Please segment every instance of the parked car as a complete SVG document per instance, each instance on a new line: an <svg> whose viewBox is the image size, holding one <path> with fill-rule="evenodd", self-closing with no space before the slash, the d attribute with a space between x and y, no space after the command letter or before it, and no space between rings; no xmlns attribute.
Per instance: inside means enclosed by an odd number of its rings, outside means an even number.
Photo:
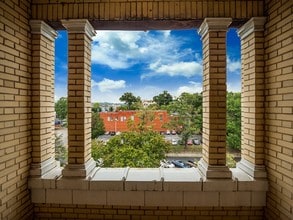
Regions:
<svg viewBox="0 0 293 220"><path fill-rule="evenodd" d="M188 168L192 167L188 164L180 160L172 160L171 162L176 166L174 167L181 168Z"/></svg>
<svg viewBox="0 0 293 220"><path fill-rule="evenodd" d="M194 138L196 139L193 139L193 144L198 145L202 144L201 143L199 139L198 138Z"/></svg>
<svg viewBox="0 0 293 220"><path fill-rule="evenodd" d="M187 145L192 145L193 144L192 140L188 140L187 143Z"/></svg>
<svg viewBox="0 0 293 220"><path fill-rule="evenodd" d="M172 135L176 135L177 134L175 130L172 130L171 133Z"/></svg>
<svg viewBox="0 0 293 220"><path fill-rule="evenodd" d="M171 142L172 145L177 145L178 143L179 142L175 139L172 139Z"/></svg>
<svg viewBox="0 0 293 220"><path fill-rule="evenodd" d="M171 134L170 130L167 130L166 133L166 135L170 135Z"/></svg>

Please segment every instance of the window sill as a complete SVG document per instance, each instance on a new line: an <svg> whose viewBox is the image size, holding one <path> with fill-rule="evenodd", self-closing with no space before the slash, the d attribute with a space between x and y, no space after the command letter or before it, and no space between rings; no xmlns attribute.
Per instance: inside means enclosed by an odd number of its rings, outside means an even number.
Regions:
<svg viewBox="0 0 293 220"><path fill-rule="evenodd" d="M29 185L31 192L32 203L67 204L100 205L143 206L162 206L185 207L192 206L217 207L230 206L228 207L245 206L266 206L266 193L268 186L267 179L254 179L238 168L231 169L233 176L232 180L221 180L217 179L204 181L197 168L189 168L183 169L169 168L97 168L92 176L86 179L70 178L62 177L60 168L56 168L46 175L40 178L31 177L29 181Z"/></svg>

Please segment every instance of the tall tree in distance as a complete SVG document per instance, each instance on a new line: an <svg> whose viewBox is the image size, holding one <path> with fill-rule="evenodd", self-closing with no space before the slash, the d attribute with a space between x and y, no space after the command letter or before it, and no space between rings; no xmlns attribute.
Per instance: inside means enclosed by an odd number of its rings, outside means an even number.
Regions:
<svg viewBox="0 0 293 220"><path fill-rule="evenodd" d="M56 117L62 120L66 119L67 117L67 99L66 97L62 97L55 103L55 107Z"/></svg>
<svg viewBox="0 0 293 220"><path fill-rule="evenodd" d="M240 150L241 146L241 94L239 93L234 93L230 92L228 93L227 94L227 137L226 141L229 148L236 149Z"/></svg>
<svg viewBox="0 0 293 220"><path fill-rule="evenodd" d="M119 99L121 101L125 102L127 109L128 110L134 110L139 109L140 105L139 104L141 103L141 99L138 95L138 97L135 97L131 92L127 92L123 94Z"/></svg>
<svg viewBox="0 0 293 220"><path fill-rule="evenodd" d="M202 94L197 94L183 93L168 106L168 111L172 116L170 121L167 125L170 129L174 129L180 132L181 140L187 148L187 142L191 135L197 133L201 133L202 129Z"/></svg>
<svg viewBox="0 0 293 220"><path fill-rule="evenodd" d="M172 95L165 90L166 91L162 91L164 92L158 95L153 97L153 101L158 105L161 110L162 108L163 107L169 105L173 100L173 99Z"/></svg>
<svg viewBox="0 0 293 220"><path fill-rule="evenodd" d="M102 110L99 103L98 102L94 102L96 103L93 103L92 108L92 112L95 113L103 111Z"/></svg>
<svg viewBox="0 0 293 220"><path fill-rule="evenodd" d="M92 139L96 138L100 135L101 135L105 133L105 129L103 120L100 117L99 112L92 112L91 131L91 133Z"/></svg>

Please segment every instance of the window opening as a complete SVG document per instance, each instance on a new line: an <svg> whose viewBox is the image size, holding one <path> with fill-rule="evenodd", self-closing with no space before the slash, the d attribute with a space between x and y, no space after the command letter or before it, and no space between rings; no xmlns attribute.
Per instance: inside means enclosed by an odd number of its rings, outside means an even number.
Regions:
<svg viewBox="0 0 293 220"><path fill-rule="evenodd" d="M148 31L144 32L134 31L123 32L119 31L99 31L92 44L92 103L93 107L92 118L92 126L98 127L98 135L92 139L93 145L102 142L102 146L113 143L108 140L118 138L116 133L120 134L120 140L114 143L127 144L126 137L122 132L129 131L137 131L151 130L163 136L163 140L169 144L168 150L173 149L171 153L186 152L191 149L192 157L183 158L187 161L195 159L199 160L201 156L202 106L202 43L196 30L170 30L168 31ZM56 67L55 94L57 98L61 95L67 93L67 82L63 81L63 85L60 87L59 80L67 79L67 34L61 31L56 41ZM232 81L234 72L229 70L238 70L237 61L241 62L233 56L234 41L229 39L234 39L236 31L229 30L227 40L227 54L228 92L231 85L235 85ZM191 134L185 136L185 127L194 126ZM135 152L138 158L143 158L148 152L142 150L142 152ZM124 151L124 156L134 152L129 148ZM116 161L114 166L123 165L124 161ZM169 156L168 160L178 160L182 159ZM142 138L138 145L150 140ZM153 165L145 159L146 167ZM130 166L136 166L135 161L130 161ZM164 143L150 143L154 146ZM118 123L123 120L128 123ZM113 118L112 113L118 114ZM185 105L191 103L189 107ZM111 125L111 129L106 128ZM99 135L104 138L99 139ZM119 149L123 151L120 145Z"/></svg>
<svg viewBox="0 0 293 220"><path fill-rule="evenodd" d="M54 88L55 100L55 156L56 160L60 161L61 167L67 164L68 141L67 122L67 102L68 66L68 36L66 31L58 31L58 35L55 41L55 84Z"/></svg>
<svg viewBox="0 0 293 220"><path fill-rule="evenodd" d="M227 88L227 126L226 124L227 134L226 140L227 146L227 165L230 167L236 167L236 162L240 161L241 153L240 155L241 145L241 56L240 39L237 33L237 29L230 29L227 33Z"/></svg>

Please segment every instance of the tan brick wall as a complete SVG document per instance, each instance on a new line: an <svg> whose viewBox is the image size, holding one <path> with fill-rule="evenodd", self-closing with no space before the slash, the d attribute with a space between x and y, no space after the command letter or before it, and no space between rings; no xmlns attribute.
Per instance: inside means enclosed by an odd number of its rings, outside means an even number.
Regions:
<svg viewBox="0 0 293 220"><path fill-rule="evenodd" d="M213 1L202 1L198 0L188 1L146 1L102 1L86 0L82 1L74 0L65 1L55 0L32 0L33 4L30 8L30 1L5 0L0 2L0 57L1 61L0 70L0 113L1 117L0 122L0 219L24 219L31 214L31 206L27 184L31 159L31 128L31 94L31 46L29 20L30 18L54 21L71 18L83 18L107 20L190 19L200 19L216 16L231 17L235 19L245 19L264 15L262 7L265 1L265 11L268 16L268 21L265 28L265 164L267 168L270 188L268 193L266 214L269 219L292 219L293 208L292 203L293 197L292 193L293 121L293 110L292 37L292 14L293 2L286 0L257 0L237 1L233 0ZM133 218L143 219L143 215L149 215L152 219L167 218L176 220L176 216L168 217L172 214L176 215L180 213L187 219L196 216L200 219L228 219L227 215L232 215L231 219L237 219L238 215L246 219L262 219L262 210L251 208L185 208L181 209L145 207L143 209L130 207L103 207L81 206L35 205L36 216L41 219L64 218L97 218L87 212L107 219L129 217L132 212ZM86 150L85 158L87 158L88 150ZM64 217L60 215L65 211Z"/></svg>
<svg viewBox="0 0 293 220"><path fill-rule="evenodd" d="M255 165L264 165L264 142L263 144L264 136L264 54L264 44L263 29L265 20L261 18L261 20L254 18L241 28L239 34L241 38L242 73L241 110L242 121L241 144L241 157Z"/></svg>
<svg viewBox="0 0 293 220"><path fill-rule="evenodd" d="M29 20L30 16L30 1L9 0L0 2L0 220L21 219L26 219L31 213L30 195L28 190L27 183L31 160L31 111L31 70L30 65L31 49Z"/></svg>
<svg viewBox="0 0 293 220"><path fill-rule="evenodd" d="M34 33L32 35L32 114L32 138L33 136L32 145L33 149L32 154L32 163L40 163L55 157L55 147L54 124L51 122L54 122L54 61L55 52L54 38L57 34L53 34L49 37L42 33L40 33L42 28L37 25L32 24Z"/></svg>
<svg viewBox="0 0 293 220"><path fill-rule="evenodd" d="M91 169L86 168L88 163L92 164L91 168L95 167L95 163L91 158L91 43L92 37L96 34L93 28L87 20L83 19L84 20L63 20L62 22L68 31L68 138L68 164L63 172L63 175L70 176L87 176ZM81 172L76 170L84 170Z"/></svg>
<svg viewBox="0 0 293 220"><path fill-rule="evenodd" d="M35 204L34 210L36 214L35 219L41 220L62 219L66 220L73 219L104 219L106 220L119 219L157 220L186 220L190 219L205 220L236 220L240 219L255 220L262 220L263 211L262 208L234 207L217 208L209 207L191 207L187 208L175 207L143 207L135 206L137 207L123 206L90 206L80 205L76 206L68 205L44 204Z"/></svg>
<svg viewBox="0 0 293 220"><path fill-rule="evenodd" d="M269 181L269 191L267 195L267 215L269 219L293 219L293 165L292 161L293 155L293 51L292 33L293 23L292 17L293 5L293 1L266 1L266 13L268 13L265 36L265 93L266 97L265 108L266 106L265 115L265 162L267 169Z"/></svg>
<svg viewBox="0 0 293 220"><path fill-rule="evenodd" d="M151 0L109 0L105 1L87 0L80 1L76 0L69 0L65 1L55 0L32 0L32 15L33 19L55 20L64 19L83 19L115 20L124 20L173 19L203 19L206 17L231 17L237 19L245 19L254 16L263 16L263 0L225 0L221 1L199 0L167 0L163 1ZM61 2L63 4L57 4Z"/></svg>
<svg viewBox="0 0 293 220"><path fill-rule="evenodd" d="M202 35L203 49L203 159L210 165L215 166L217 165L226 166L226 32L232 20L227 19L222 21L216 20L210 20L206 19L199 29L200 34Z"/></svg>
<svg viewBox="0 0 293 220"><path fill-rule="evenodd" d="M91 91L90 82L91 77L90 66L91 42L89 38L83 34L69 33L68 40L69 44L68 81L68 130L68 136L70 137L68 141L69 150L68 155L69 156L68 161L69 164L83 164L88 160L90 156L89 152L85 152L90 148L91 142L91 132L90 128L91 122L91 102L90 89Z"/></svg>

